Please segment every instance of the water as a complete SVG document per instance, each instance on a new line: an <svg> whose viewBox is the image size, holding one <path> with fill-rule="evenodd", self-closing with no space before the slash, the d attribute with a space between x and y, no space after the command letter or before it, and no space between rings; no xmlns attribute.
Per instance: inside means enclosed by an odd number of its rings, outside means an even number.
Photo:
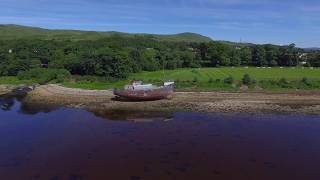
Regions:
<svg viewBox="0 0 320 180"><path fill-rule="evenodd" d="M171 179L180 180L197 179L201 180L222 179L300 179L319 179L320 175L319 167L320 159L320 116L296 115L231 114L211 113L169 113L108 112L102 111L90 112L79 109L61 108L21 104L16 98L6 98L0 97L0 167L0 180L84 180L88 179L107 180L154 180Z"/></svg>

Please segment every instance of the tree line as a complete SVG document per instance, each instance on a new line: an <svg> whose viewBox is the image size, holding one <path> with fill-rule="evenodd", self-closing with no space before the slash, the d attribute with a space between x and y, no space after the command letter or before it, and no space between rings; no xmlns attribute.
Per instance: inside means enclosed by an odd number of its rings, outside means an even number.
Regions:
<svg viewBox="0 0 320 180"><path fill-rule="evenodd" d="M268 45L236 44L214 41L207 43L164 42L155 40L149 37L131 37L111 36L113 37L92 41L72 41L50 40L16 40L0 41L0 76L16 76L19 72L41 67L52 69L65 69L72 74L79 75L88 75L101 76L118 79L125 78L131 73L142 71L154 71L162 69L190 68L205 67L234 66L296 66L301 64L307 66L320 66L320 52L315 52L307 53L297 47L293 44L285 46Z"/></svg>

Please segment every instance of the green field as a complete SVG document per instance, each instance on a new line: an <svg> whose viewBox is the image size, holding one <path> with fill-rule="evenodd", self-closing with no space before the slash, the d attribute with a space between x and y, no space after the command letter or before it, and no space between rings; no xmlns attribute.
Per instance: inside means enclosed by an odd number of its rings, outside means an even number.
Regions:
<svg viewBox="0 0 320 180"><path fill-rule="evenodd" d="M204 91L217 90L237 90L240 88L233 85L224 83L224 79L230 76L234 78L236 84L239 83L245 74L249 74L252 80L256 81L259 86L266 90L300 89L305 89L316 90L320 89L320 68L310 68L258 68L252 67L248 68L242 67L233 68L229 67L230 68L210 68L188 69L183 69L148 72L144 72L132 74L128 79L115 82L107 82L101 81L95 82L91 82L87 80L77 80L76 82L68 81L63 83L64 86L73 88L90 89L97 89L99 90L117 88L121 88L131 80L142 80L142 81L156 84L160 84L165 80L172 80L176 81L176 87L179 89L206 90ZM34 83L34 81L23 81L19 80L15 77L0 77L0 84L27 84ZM280 86L277 84L268 81L278 81L283 78L292 83L284 86ZM306 78L311 85L306 86L305 84L301 84L302 78ZM263 80L267 82L258 84Z"/></svg>
<svg viewBox="0 0 320 180"><path fill-rule="evenodd" d="M117 88L122 88L129 82L125 81L119 81L117 82L113 82L115 83L109 82L76 82L78 83L66 82L62 83L63 85L63 86L72 88L87 89L103 90Z"/></svg>
<svg viewBox="0 0 320 180"><path fill-rule="evenodd" d="M64 86L73 88L92 89L110 89L114 87L121 88L131 80L141 80L145 82L155 83L155 84L163 82L163 80L172 80L176 81L176 87L179 89L184 89L203 90L207 91L214 90L236 90L240 88L227 84L223 83L224 78L231 76L238 82L243 78L244 74L249 74L252 80L259 81L264 80L268 81L269 80L278 81L283 78L289 81L293 81L300 82L304 78L306 78L317 86L310 87L306 87L296 83L291 87L283 87L279 88L277 85L268 83L260 84L264 89L271 90L293 89L297 87L301 89L317 89L320 84L320 69L304 68L258 68L252 67L248 68L237 68L211 68L189 69L168 70L152 72L144 72L133 74L126 80L119 81L114 83L106 82L79 82L75 83L65 82ZM213 81L212 84L208 82Z"/></svg>
<svg viewBox="0 0 320 180"><path fill-rule="evenodd" d="M215 80L220 79L222 80L229 76L233 76L235 80L241 80L244 74L249 74L253 79L258 80L278 80L282 78L286 78L288 80L300 80L305 77L311 80L320 80L320 69L300 68L257 68L253 67L247 68L242 67L240 68L233 68L227 67L229 68L211 68L189 69L185 69L171 70L152 72L145 72L134 74L129 79L150 80L160 80L165 79L178 81L192 81L195 77L201 82L208 82L211 78Z"/></svg>
<svg viewBox="0 0 320 180"><path fill-rule="evenodd" d="M20 80L16 77L0 77L0 84L16 85L25 84L32 84L36 82L29 80Z"/></svg>

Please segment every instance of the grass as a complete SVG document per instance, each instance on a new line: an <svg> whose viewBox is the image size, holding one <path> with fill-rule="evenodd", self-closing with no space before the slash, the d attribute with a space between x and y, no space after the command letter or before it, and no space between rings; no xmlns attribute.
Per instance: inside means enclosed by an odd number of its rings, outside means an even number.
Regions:
<svg viewBox="0 0 320 180"><path fill-rule="evenodd" d="M211 68L189 69L183 69L149 72L144 72L132 74L128 79L112 83L113 82L79 82L73 83L69 82L63 83L64 86L72 88L91 89L96 89L100 90L104 89L121 88L131 80L141 80L149 83L160 84L164 80L174 80L176 83L176 88L179 89L196 90L207 91L222 90L229 91L236 90L239 88L222 82L227 76L232 76L238 83L243 78L244 74L249 74L251 78L257 81L257 82L262 80L267 81L279 81L282 77L289 81L301 81L305 77L312 82L320 82L320 69L302 68L258 68L252 67L248 68L240 67L235 68L227 67L223 67L221 68ZM262 85L264 90L280 90L293 89L296 87L280 87L277 85L265 83ZM310 87L298 86L304 89L318 89L318 85L314 88Z"/></svg>
<svg viewBox="0 0 320 180"><path fill-rule="evenodd" d="M237 90L240 88L230 84L223 83L223 80L229 76L232 76L236 82L240 82L244 75L245 74L249 74L251 78L257 82L259 86L266 90L270 91L294 89L315 90L320 90L320 69L318 68L313 69L309 68L258 68L252 67L248 68L240 67L235 68L227 67L229 68L224 67L220 68L210 68L188 69L183 69L149 72L144 72L132 74L128 79L115 82L107 82L96 80L89 81L87 78L78 78L76 82L64 82L63 85L71 88L90 89L105 90L103 89L121 88L131 80L141 80L146 82L160 85L163 80L175 80L177 89L193 90L210 91L230 91ZM15 77L0 77L0 84L28 84L35 83L32 81L25 81L19 80ZM276 82L285 77L286 80L290 81L290 85L280 85ZM305 76L312 85L308 86L301 84L300 82ZM251 86L252 90L255 86Z"/></svg>
<svg viewBox="0 0 320 180"><path fill-rule="evenodd" d="M216 79L220 79L222 80L232 75L235 80L241 80L245 74L249 74L251 78L257 80L257 81L262 80L278 80L282 78L286 78L288 80L301 80L304 76L310 80L320 80L320 69L300 68L278 68L280 67L274 68L257 68L253 67L247 68L242 67L232 68L228 67L226 68L212 68L190 69L166 70L163 74L163 71L149 72L145 72L134 74L129 79L137 79L146 81L155 80L159 80L168 79L176 81L192 81L195 77L201 82L207 82L211 79L215 80Z"/></svg>
<svg viewBox="0 0 320 180"><path fill-rule="evenodd" d="M0 77L0 84L6 84L13 85L26 84L30 84L37 83L31 80L20 80L16 77Z"/></svg>
<svg viewBox="0 0 320 180"><path fill-rule="evenodd" d="M63 85L63 86L71 88L87 89L90 90L103 90L115 88L123 88L123 86L127 84L127 81L119 81L117 82L79 82L75 83L71 82L66 82L62 83Z"/></svg>

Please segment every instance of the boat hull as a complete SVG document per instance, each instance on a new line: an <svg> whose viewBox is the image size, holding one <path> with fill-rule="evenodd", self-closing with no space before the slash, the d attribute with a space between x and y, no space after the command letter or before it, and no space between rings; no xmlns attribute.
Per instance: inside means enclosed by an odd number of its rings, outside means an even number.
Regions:
<svg viewBox="0 0 320 180"><path fill-rule="evenodd" d="M128 100L139 101L158 100L163 99L167 99L171 97L173 93L174 92L173 87L165 87L163 88L147 90L122 90L114 89L113 92L116 97L123 98Z"/></svg>

